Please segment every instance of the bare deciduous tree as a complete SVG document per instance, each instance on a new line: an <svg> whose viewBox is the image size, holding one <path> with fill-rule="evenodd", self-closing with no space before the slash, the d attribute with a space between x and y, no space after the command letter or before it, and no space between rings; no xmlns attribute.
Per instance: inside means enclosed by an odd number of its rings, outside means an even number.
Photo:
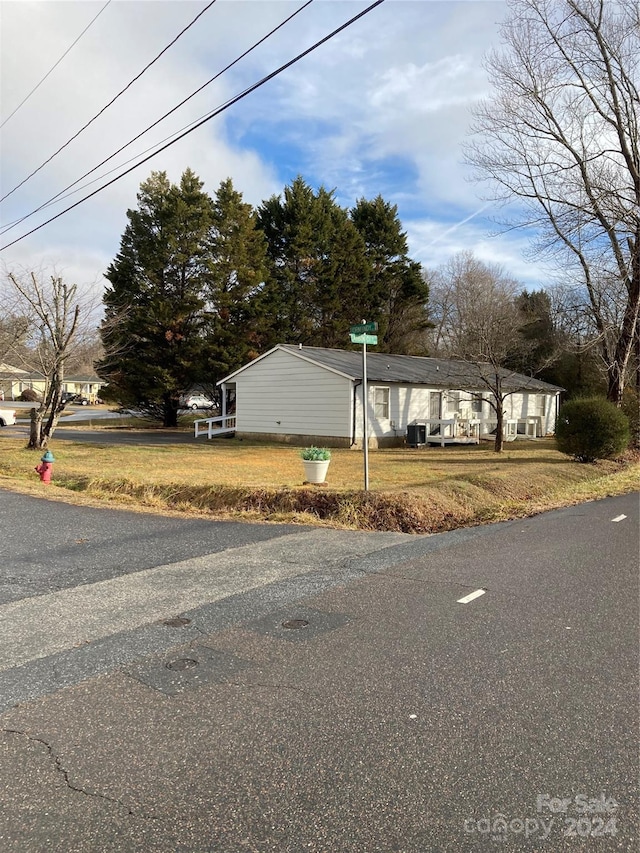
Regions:
<svg viewBox="0 0 640 853"><path fill-rule="evenodd" d="M520 344L518 329L521 321L516 307L516 298L523 287L496 265L489 265L474 257L471 252L460 252L430 276L430 296L429 305L433 327L431 334L431 347L433 355L455 358L462 358L474 361L480 357L502 364Z"/></svg>
<svg viewBox="0 0 640 853"><path fill-rule="evenodd" d="M430 308L433 325L431 350L433 355L462 360L475 366L474 376L488 393L486 400L496 416L495 451L501 452L503 445L503 430L506 400L515 392L527 390L525 381L520 378L515 382L516 374L504 366L517 358L529 344L521 333L523 319L517 308L517 299L522 287L498 266L486 264L476 258L469 252L462 252L452 258L446 265L430 275ZM463 384L469 380L464 372Z"/></svg>
<svg viewBox="0 0 640 853"><path fill-rule="evenodd" d="M28 331L28 323L26 317L22 316L18 310L17 301L14 294L0 288L0 362L6 361L9 354L23 343Z"/></svg>
<svg viewBox="0 0 640 853"><path fill-rule="evenodd" d="M15 297L20 316L25 318L29 327L29 367L43 376L45 388L40 403L31 410L30 448L38 449L46 447L56 428L60 414L64 407L61 397L66 365L78 342L82 339L80 320L84 307L89 318L88 301L82 298L76 285L69 285L60 277L54 274L47 280L45 276L32 271L23 271L19 273L11 272L7 273L7 283Z"/></svg>
<svg viewBox="0 0 640 853"><path fill-rule="evenodd" d="M580 288L589 311L607 373L609 400L620 404L638 330L640 301L640 25L638 0L509 0L510 15L502 29L505 48L488 57L488 68L495 95L477 108L474 130L478 138L467 147L467 160L477 167L477 177L492 180L498 199L509 202L519 198L521 210L509 223L536 229L536 251L546 251L560 262L565 280Z"/></svg>

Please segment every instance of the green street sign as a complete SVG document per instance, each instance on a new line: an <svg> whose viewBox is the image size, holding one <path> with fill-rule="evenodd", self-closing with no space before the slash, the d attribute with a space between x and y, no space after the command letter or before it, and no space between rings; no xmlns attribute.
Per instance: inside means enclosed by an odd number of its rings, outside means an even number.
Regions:
<svg viewBox="0 0 640 853"><path fill-rule="evenodd" d="M369 322L356 325L350 327L350 331L351 335L361 335L369 333L374 333L378 331L378 322Z"/></svg>
<svg viewBox="0 0 640 853"><path fill-rule="evenodd" d="M350 337L352 343L358 344L377 345L378 343L378 339L377 335L363 334L357 334L351 333Z"/></svg>

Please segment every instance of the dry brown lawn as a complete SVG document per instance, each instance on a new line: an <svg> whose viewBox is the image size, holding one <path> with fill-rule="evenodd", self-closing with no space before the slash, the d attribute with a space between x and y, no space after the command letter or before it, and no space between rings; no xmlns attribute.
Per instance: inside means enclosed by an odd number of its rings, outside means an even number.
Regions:
<svg viewBox="0 0 640 853"><path fill-rule="evenodd" d="M193 445L100 445L98 433L95 445L54 440L51 447L56 457L53 485L42 486L33 469L40 455L25 449L23 440L3 439L0 443L0 486L82 503L105 503L150 511L206 514L212 517L323 524L364 529L434 532L473 524L528 515L550 508L640 489L640 466L636 457L587 465L575 463L555 450L553 440L510 442L502 455L495 454L489 445L437 448L400 448L370 451L370 492L363 492L363 452L334 448L326 487L304 487L299 448L286 445L267 445L222 438Z"/></svg>

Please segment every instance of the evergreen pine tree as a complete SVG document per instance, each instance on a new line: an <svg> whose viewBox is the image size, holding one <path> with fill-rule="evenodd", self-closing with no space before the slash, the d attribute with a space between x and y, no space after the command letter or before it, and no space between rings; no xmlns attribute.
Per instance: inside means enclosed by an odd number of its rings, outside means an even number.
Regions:
<svg viewBox="0 0 640 853"><path fill-rule="evenodd" d="M368 303L362 315L379 323L378 351L402 354L425 354L427 347L425 332L430 326L426 307L429 289L419 264L408 257L407 238L397 214L397 206L387 203L380 195L372 200L360 199L350 213L351 220L364 239L367 259L371 267L368 290Z"/></svg>
<svg viewBox="0 0 640 853"><path fill-rule="evenodd" d="M159 419L168 427L176 426L180 396L188 390L198 372L203 356L204 292L210 277L208 237L212 219L212 200L202 191L202 182L187 168L178 186L170 184L165 172L155 172L140 186L137 209L127 211L128 223L121 240L120 252L105 274L110 284L104 294L105 318L100 330L106 354L98 366L98 373L109 381L111 395L125 405L134 406Z"/></svg>
<svg viewBox="0 0 640 853"><path fill-rule="evenodd" d="M266 241L263 232L258 229L255 213L251 205L243 202L241 194L234 189L231 178L221 183L213 202L212 225L209 238L210 258L210 276L206 292L208 317L207 332L207 366L210 377L217 380L258 355L258 340L256 332L255 298L263 286L267 267Z"/></svg>
<svg viewBox="0 0 640 853"><path fill-rule="evenodd" d="M322 346L348 346L348 326L362 319L362 304L366 296L369 268L365 255L364 243L345 212L334 200L333 193L321 188L316 192L299 176L284 191L283 197L275 195L263 203L258 212L258 220L267 240L271 274L259 299L260 312L263 318L262 335L263 348L283 342Z"/></svg>

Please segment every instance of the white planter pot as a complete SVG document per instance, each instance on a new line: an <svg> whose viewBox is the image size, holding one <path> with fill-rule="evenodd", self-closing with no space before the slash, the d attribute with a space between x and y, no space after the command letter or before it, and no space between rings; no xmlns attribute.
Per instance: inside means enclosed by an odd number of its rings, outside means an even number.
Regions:
<svg viewBox="0 0 640 853"><path fill-rule="evenodd" d="M302 460L305 474L305 481L309 483L316 484L324 483L325 482L330 460L318 461Z"/></svg>

